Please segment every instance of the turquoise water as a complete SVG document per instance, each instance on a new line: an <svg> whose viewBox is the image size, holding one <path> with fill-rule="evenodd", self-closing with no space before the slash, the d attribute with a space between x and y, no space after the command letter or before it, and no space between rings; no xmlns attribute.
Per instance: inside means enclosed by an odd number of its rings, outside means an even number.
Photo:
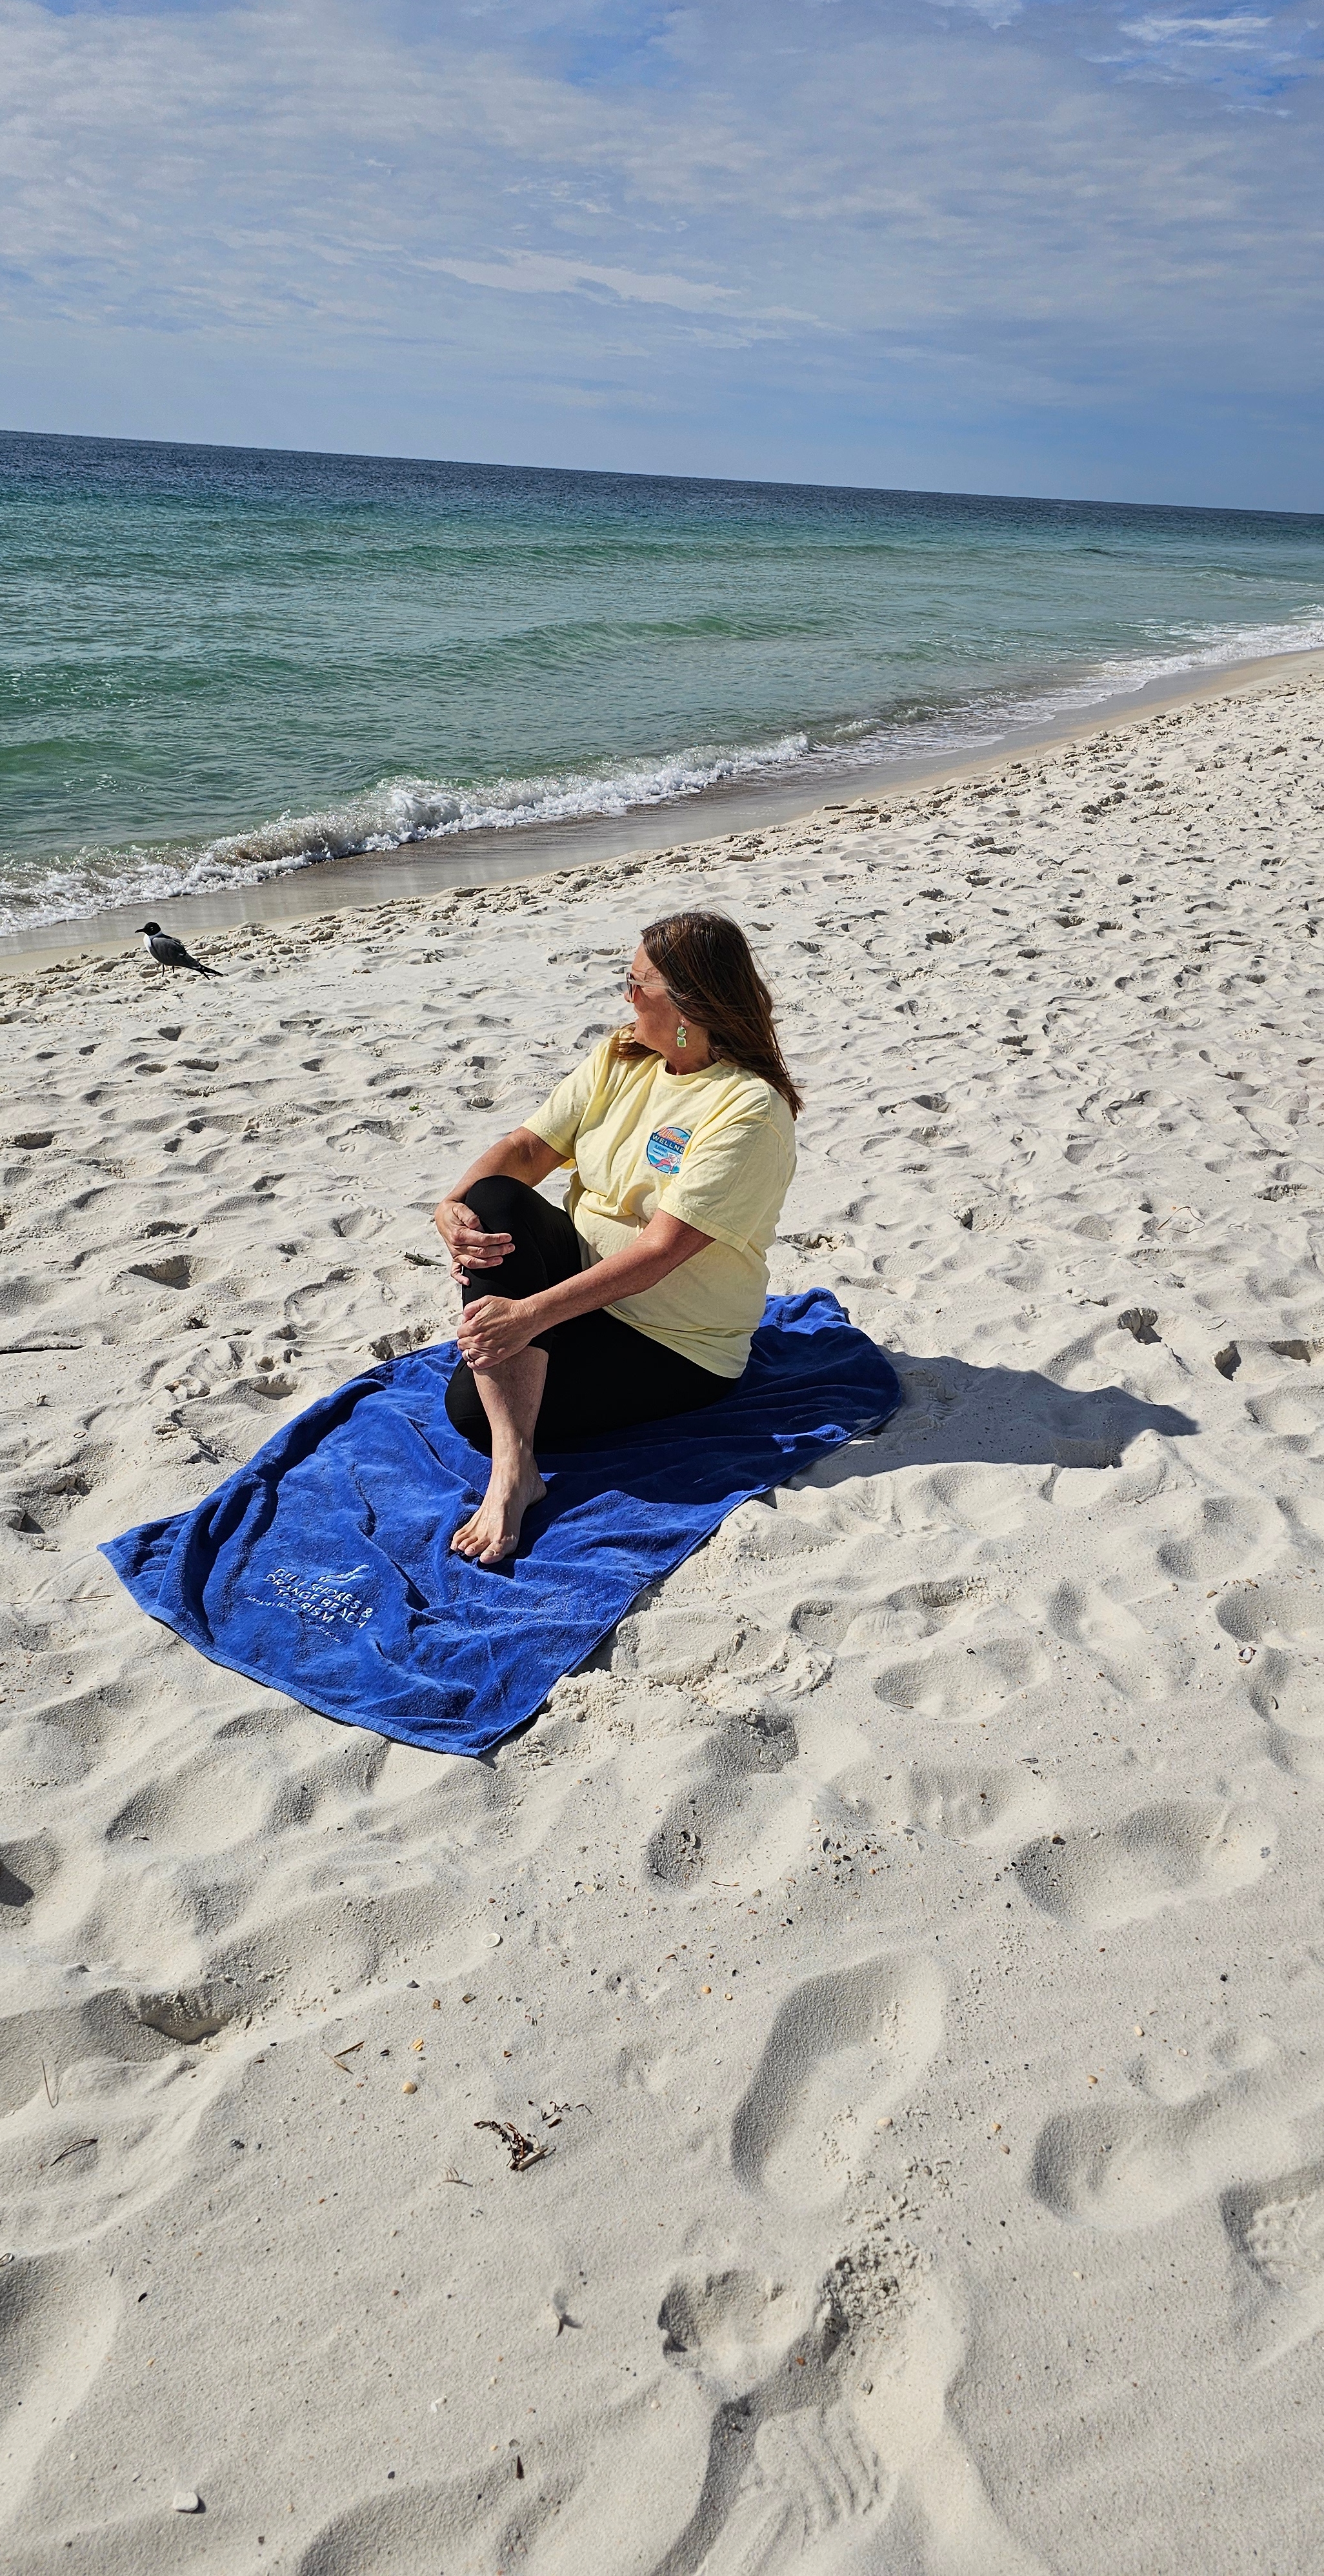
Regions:
<svg viewBox="0 0 1324 2576"><path fill-rule="evenodd" d="M232 884L350 851L694 796L715 784L968 747L1164 674L1324 642L1324 519L675 480L0 434L0 929L23 930L124 902Z"/></svg>

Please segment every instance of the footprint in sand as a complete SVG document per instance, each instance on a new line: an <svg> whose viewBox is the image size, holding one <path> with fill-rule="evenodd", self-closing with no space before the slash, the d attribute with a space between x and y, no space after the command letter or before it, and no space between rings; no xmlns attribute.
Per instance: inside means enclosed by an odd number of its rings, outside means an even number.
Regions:
<svg viewBox="0 0 1324 2576"><path fill-rule="evenodd" d="M1272 1537L1275 1520L1281 1535L1282 1525L1272 1508L1236 1497L1219 1495L1202 1497L1193 1524L1184 1534L1161 1544L1155 1553L1162 1571L1176 1578L1211 1583L1226 1576L1230 1561L1245 1557Z"/></svg>
<svg viewBox="0 0 1324 2576"><path fill-rule="evenodd" d="M939 1971L925 1958L905 1953L886 1955L805 1982L791 1992L775 2019L761 2058L731 2126L731 2161L739 2183L796 2208L823 2206L843 2194L879 2119L920 2076L940 2042L945 1994Z"/></svg>
<svg viewBox="0 0 1324 2576"><path fill-rule="evenodd" d="M1247 1582L1229 1588L1217 1603L1216 1619L1225 1634L1237 1641L1247 1672L1248 1695L1258 1715L1288 1736L1324 1737L1324 1593L1306 1576L1298 1580Z"/></svg>
<svg viewBox="0 0 1324 2576"><path fill-rule="evenodd" d="M111 1988L75 2004L54 2004L0 2021L0 2191L13 2241L35 2256L87 2244L105 2225L124 2223L168 2189L176 2156L187 2151L206 2112L207 2088L180 2081L196 2042L222 2029L246 2008L237 1984L219 1979L146 1994ZM10 2279L9 2269L0 2266L0 2298Z"/></svg>
<svg viewBox="0 0 1324 2576"><path fill-rule="evenodd" d="M1149 1702L1166 1695L1185 1678L1192 1661L1188 1650L1150 1635L1132 1613L1095 1586L1066 1580L1057 1587L1048 1603L1048 1622L1059 1637L1085 1655L1094 1669L1120 1696Z"/></svg>
<svg viewBox="0 0 1324 2576"><path fill-rule="evenodd" d="M186 1750L171 1767L133 1791L112 1814L103 1830L108 1845L150 1843L154 1851L170 1850L200 1857L224 1851L249 1840L268 1822L275 1789L259 1759L246 1764L230 1749L203 1742Z"/></svg>
<svg viewBox="0 0 1324 2576"><path fill-rule="evenodd" d="M849 2527L867 2515L881 2520L895 2493L897 2478L884 2472L848 2407L842 2406L775 2415L758 2426L746 2472L747 2483L717 2544L699 2561L704 2576L771 2576L804 2564L806 2553L834 2532L847 2548Z"/></svg>
<svg viewBox="0 0 1324 2576"><path fill-rule="evenodd" d="M904 1532L927 1535L934 1530L956 1528L982 1535L990 1531L1002 1536L1019 1524L1021 1493L1006 1467L980 1463L950 1463L934 1468L909 1468L878 1479L873 1518L894 1521Z"/></svg>
<svg viewBox="0 0 1324 2576"><path fill-rule="evenodd" d="M1051 1810L1050 1791L1028 1769L1004 1767L962 1769L942 1766L917 1766L910 1771L906 1821L953 1841L1004 1844L1008 1837L1044 1823Z"/></svg>
<svg viewBox="0 0 1324 2576"><path fill-rule="evenodd" d="M925 1656L888 1665L874 1678L873 1689L882 1701L938 1723L950 1721L973 1722L992 1708L1039 1683L1050 1671L1048 1660L1032 1638L1013 1634L987 1639L976 1646L944 1645Z"/></svg>
<svg viewBox="0 0 1324 2576"><path fill-rule="evenodd" d="M1238 2177L1259 2172L1289 2152L1294 2121L1324 2100L1324 2069L1271 2062L1237 2071L1220 2089L1197 2093L1181 2104L1162 2104L1150 2098L1099 2100L1049 2119L1039 2136L1031 2164L1031 2186L1038 2198L1059 2216L1119 2233L1150 2224L1175 2213L1203 2192L1228 2188Z"/></svg>
<svg viewBox="0 0 1324 2576"><path fill-rule="evenodd" d="M416 2474L401 2485L335 2510L288 2565L294 2576L391 2576L440 2576L454 2568L509 2568L525 2561L541 2570L570 2564L562 2554L544 2555L538 2546L549 2526L554 2530L561 2516L564 2490L554 2481L510 2487L513 2445L499 2464L449 2477Z"/></svg>
<svg viewBox="0 0 1324 2576"><path fill-rule="evenodd" d="M1035 1905L1058 1919L1096 1928L1144 1919L1185 1898L1222 1896L1256 1881L1272 1854L1273 1830L1263 1818L1216 1801L1168 1801L1137 1810L1113 1826L1039 1838L1025 1847L1013 1862L1018 1882Z"/></svg>
<svg viewBox="0 0 1324 2576"><path fill-rule="evenodd" d="M649 2576L778 2576L807 2564L839 2576L871 2576L883 2566L979 2570L979 2576L1042 2576L1042 2570L999 2521L952 2421L947 2394L968 2360L964 2335L931 2291L912 2304L893 2279L877 2280L870 2267L842 2257L807 2302L740 2270L672 2283L659 2315L667 2361L690 2370L718 2401L710 2421L706 2470L694 2512Z"/></svg>
<svg viewBox="0 0 1324 2576"><path fill-rule="evenodd" d="M23 1841L8 1843L0 1854L0 1905L14 1909L14 1918L18 1918L44 1894L59 1874L61 1854L59 1846L50 1835L40 1833Z"/></svg>
<svg viewBox="0 0 1324 2576"><path fill-rule="evenodd" d="M132 2064L155 2060L168 2053L164 2039L141 2020L128 1993L116 1986L91 1995L75 2004L57 2003L0 2018L0 2124L27 2106L43 2100L42 2064L66 2070L88 2059L111 2060Z"/></svg>
<svg viewBox="0 0 1324 2576"><path fill-rule="evenodd" d="M807 1649L826 1669L851 1627L859 1609L859 1595L824 1593L804 1597L790 1606L778 1605L774 1615L797 1646Z"/></svg>
<svg viewBox="0 0 1324 2576"><path fill-rule="evenodd" d="M962 1610L980 1611L987 1600L987 1587L982 1577L956 1575L900 1586L881 1601L861 1602L857 1595L844 1603L837 1642L842 1653L847 1655L921 1644L944 1630Z"/></svg>
<svg viewBox="0 0 1324 2576"><path fill-rule="evenodd" d="M675 1797L646 1846L649 1875L667 1885L685 1886L731 1861L735 1867L750 1862L754 1845L775 1821L785 1799L772 1783L798 1756L798 1737L789 1714L763 1710L729 1721L706 1747L700 1777Z"/></svg>
<svg viewBox="0 0 1324 2576"><path fill-rule="evenodd" d="M621 1620L608 1649L609 1668L615 1673L640 1676L653 1683L694 1688L715 1675L740 1674L768 1662L772 1641L752 1618L729 1612L704 1610L699 1604L673 1611L654 1604Z"/></svg>
<svg viewBox="0 0 1324 2576"><path fill-rule="evenodd" d="M665 2358L674 2365L692 2368L715 2389L743 2388L772 2369L792 2345L813 2332L813 2307L781 2281L737 2266L695 2275L681 2275L670 2284L657 2314Z"/></svg>
<svg viewBox="0 0 1324 2576"><path fill-rule="evenodd" d="M650 2572L656 2576L772 2576L803 2561L803 2552L822 2537L871 2513L894 2490L843 2391L841 2365L849 2348L850 2320L829 2283L805 2298L745 2270L735 2269L672 2282L657 2317L667 2363L692 2372L717 2403L711 2420L706 2470L698 2501L684 2529Z"/></svg>
<svg viewBox="0 0 1324 2576"><path fill-rule="evenodd" d="M176 1290L196 1287L208 1280L216 1264L184 1254L171 1254L130 1266L124 1274L125 1279L141 1279L155 1286Z"/></svg>
<svg viewBox="0 0 1324 2576"><path fill-rule="evenodd" d="M120 2295L100 2264L88 2268L75 2256L51 2254L37 2258L17 2256L0 2271L0 2529L17 2515L43 2453L88 2396L109 2353L120 2314Z"/></svg>
<svg viewBox="0 0 1324 2576"><path fill-rule="evenodd" d="M1247 1413L1256 1426L1272 1435L1285 1449L1314 1456L1318 1453L1319 1434L1324 1427L1324 1388L1301 1385L1273 1390L1247 1399Z"/></svg>
<svg viewBox="0 0 1324 2576"><path fill-rule="evenodd" d="M1243 2260L1246 2321L1262 2362L1276 2358L1324 2328L1324 2163L1315 2162L1279 2176L1269 2183L1227 2192L1223 2204L1224 2223L1234 2247Z"/></svg>

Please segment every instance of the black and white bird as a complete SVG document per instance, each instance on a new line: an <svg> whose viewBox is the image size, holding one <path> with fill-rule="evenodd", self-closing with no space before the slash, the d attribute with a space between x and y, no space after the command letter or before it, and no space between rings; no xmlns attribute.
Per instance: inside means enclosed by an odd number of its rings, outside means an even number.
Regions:
<svg viewBox="0 0 1324 2576"><path fill-rule="evenodd" d="M219 971L204 964L191 955L180 940L162 930L159 924L154 921L142 926L142 934L149 954L161 969L187 969L209 977L218 977Z"/></svg>

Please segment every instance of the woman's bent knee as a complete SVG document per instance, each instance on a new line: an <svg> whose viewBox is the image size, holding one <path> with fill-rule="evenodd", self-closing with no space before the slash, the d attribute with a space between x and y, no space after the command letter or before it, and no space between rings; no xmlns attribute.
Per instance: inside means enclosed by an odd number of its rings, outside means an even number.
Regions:
<svg viewBox="0 0 1324 2576"><path fill-rule="evenodd" d="M510 1175L491 1175L473 1182L466 1194L466 1202L488 1231L509 1231L509 1220L518 1218L534 1193L527 1184Z"/></svg>

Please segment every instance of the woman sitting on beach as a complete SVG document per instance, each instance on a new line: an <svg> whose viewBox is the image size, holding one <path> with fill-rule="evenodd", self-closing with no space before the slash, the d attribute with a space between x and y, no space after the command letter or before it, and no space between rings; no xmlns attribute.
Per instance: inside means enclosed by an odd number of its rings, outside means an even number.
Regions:
<svg viewBox="0 0 1324 2576"><path fill-rule="evenodd" d="M775 1036L771 999L740 928L719 914L677 913L645 929L624 986L635 1015L561 1082L542 1107L476 1161L437 1208L435 1221L463 1290L460 1353L445 1399L452 1423L492 1464L485 1500L451 1540L458 1554L492 1565L516 1549L524 1512L545 1493L536 1453L571 1448L589 1436L710 1406L742 1376L767 1290L766 1256L795 1166L793 1121L802 1105ZM537 1194L536 1184L563 1164L574 1166L563 1213Z"/></svg>

